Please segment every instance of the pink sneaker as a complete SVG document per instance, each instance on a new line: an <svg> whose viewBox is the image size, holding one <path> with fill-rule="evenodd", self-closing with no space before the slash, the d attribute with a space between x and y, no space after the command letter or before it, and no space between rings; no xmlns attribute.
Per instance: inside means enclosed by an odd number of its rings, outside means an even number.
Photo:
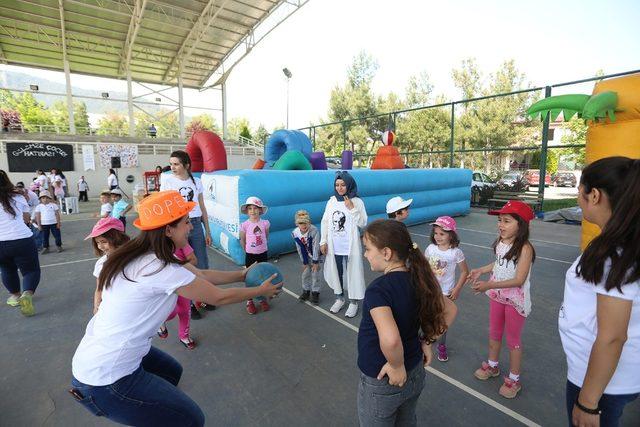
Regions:
<svg viewBox="0 0 640 427"><path fill-rule="evenodd" d="M508 377L505 377L503 385L500 387L499 392L500 395L506 398L511 399L515 398L522 387L520 381L515 381Z"/></svg>
<svg viewBox="0 0 640 427"><path fill-rule="evenodd" d="M447 348L445 344L439 344L437 348L438 350L438 355L437 357L440 362L444 362L448 361L448 359Z"/></svg>
<svg viewBox="0 0 640 427"><path fill-rule="evenodd" d="M486 380L490 378L499 376L500 372L498 367L492 368L488 363L483 361L481 367L477 369L474 373L475 377L481 380Z"/></svg>

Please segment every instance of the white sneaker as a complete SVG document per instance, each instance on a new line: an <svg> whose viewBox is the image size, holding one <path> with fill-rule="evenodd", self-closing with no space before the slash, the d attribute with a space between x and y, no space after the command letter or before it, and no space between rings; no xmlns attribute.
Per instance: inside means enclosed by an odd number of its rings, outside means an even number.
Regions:
<svg viewBox="0 0 640 427"><path fill-rule="evenodd" d="M349 318L352 318L356 316L358 311L358 304L353 302L351 302L348 307L347 312L346 310L345 316Z"/></svg>
<svg viewBox="0 0 640 427"><path fill-rule="evenodd" d="M9 297L7 300L7 304L10 306L14 307L18 307L19 305L19 297L12 294Z"/></svg>
<svg viewBox="0 0 640 427"><path fill-rule="evenodd" d="M337 313L341 310L345 303L345 300L343 299L337 298L333 305L331 306L330 311L332 313Z"/></svg>

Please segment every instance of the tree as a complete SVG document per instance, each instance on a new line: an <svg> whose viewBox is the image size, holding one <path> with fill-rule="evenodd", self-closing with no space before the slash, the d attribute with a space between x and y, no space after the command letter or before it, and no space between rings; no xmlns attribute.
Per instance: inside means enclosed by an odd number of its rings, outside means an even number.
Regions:
<svg viewBox="0 0 640 427"><path fill-rule="evenodd" d="M561 139L561 143L564 145L573 145L586 144L587 125L583 119L574 116L570 121L564 123L564 128L568 130L568 133L564 134ZM567 148L559 149L561 160L575 163L573 167L576 168L581 168L586 164L585 147L579 148Z"/></svg>
<svg viewBox="0 0 640 427"><path fill-rule="evenodd" d="M371 82L375 75L379 67L378 62L369 54L363 50L358 53L354 58L347 72L348 82L352 88L357 88L365 85L370 86Z"/></svg>
<svg viewBox="0 0 640 427"><path fill-rule="evenodd" d="M8 130L15 130L20 129L21 125L22 125L19 113L15 110L1 109L0 107L0 125L2 125L4 131L5 124L6 126L7 124Z"/></svg>
<svg viewBox="0 0 640 427"><path fill-rule="evenodd" d="M269 133L265 127L261 122L254 134L255 141L261 143L266 143L266 141L269 135Z"/></svg>
<svg viewBox="0 0 640 427"><path fill-rule="evenodd" d="M26 92L19 96L14 96L15 109L20 115L21 121L26 131L33 132L45 132L49 131L53 122L51 114L44 105L37 101L32 93Z"/></svg>
<svg viewBox="0 0 640 427"><path fill-rule="evenodd" d="M228 122L227 127L228 133L231 138L235 139L239 137L245 128L250 130L250 124L248 119L244 118L233 118Z"/></svg>
<svg viewBox="0 0 640 427"><path fill-rule="evenodd" d="M69 132L69 114L66 101L58 101L53 104L50 111L51 111L52 122L58 132L66 133ZM89 121L86 106L84 102L74 102L74 123L76 128L76 132L80 134L88 133L89 127Z"/></svg>
<svg viewBox="0 0 640 427"><path fill-rule="evenodd" d="M115 112L108 112L98 121L98 127L97 134L102 135L127 135L128 133L129 126L127 118L123 115L119 113Z"/></svg>
<svg viewBox="0 0 640 427"><path fill-rule="evenodd" d="M217 125L215 118L208 114L204 113L193 117L192 119L186 127L186 134L189 136L198 131L206 130L211 131L215 133L220 134L220 130Z"/></svg>

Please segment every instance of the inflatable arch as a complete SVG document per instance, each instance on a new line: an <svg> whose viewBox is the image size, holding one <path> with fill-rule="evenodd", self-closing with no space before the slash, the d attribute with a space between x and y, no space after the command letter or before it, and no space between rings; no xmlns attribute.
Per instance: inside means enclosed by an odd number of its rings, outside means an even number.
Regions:
<svg viewBox="0 0 640 427"><path fill-rule="evenodd" d="M311 160L312 144L307 135L300 131L296 130L287 130L283 129L274 132L269 138L265 147L265 161L270 168L286 151L299 151L305 156L307 160Z"/></svg>
<svg viewBox="0 0 640 427"><path fill-rule="evenodd" d="M190 156L192 164L192 172L210 172L227 169L227 158L224 143L218 135L210 131L198 131L193 133L186 146L186 151Z"/></svg>
<svg viewBox="0 0 640 427"><path fill-rule="evenodd" d="M326 203L333 194L334 170L294 170L266 170L232 170L201 174L204 190L204 198L208 213L213 245L229 255L239 266L244 264L244 250L239 243L239 225L248 218L240 212L240 205L250 196L258 196L270 207L264 218L271 222L268 243L270 256L295 251L295 245L290 233L295 226L294 213L301 208L309 211L313 223L319 227ZM470 208L471 171L466 169L419 169L381 170L357 169L350 172L357 182L360 196L365 203L369 222L381 218L388 218L385 209L387 200L394 196L414 199L407 224L423 223L443 215L453 216L467 214Z"/></svg>

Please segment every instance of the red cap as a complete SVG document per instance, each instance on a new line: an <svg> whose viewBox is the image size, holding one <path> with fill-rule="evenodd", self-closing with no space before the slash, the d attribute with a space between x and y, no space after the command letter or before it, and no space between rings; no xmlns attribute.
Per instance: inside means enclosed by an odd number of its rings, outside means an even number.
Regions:
<svg viewBox="0 0 640 427"><path fill-rule="evenodd" d="M487 212L491 215L510 214L519 216L522 219L527 222L531 221L535 216L533 211L530 206L525 203L521 201L515 200L511 200L506 203L501 209Z"/></svg>

